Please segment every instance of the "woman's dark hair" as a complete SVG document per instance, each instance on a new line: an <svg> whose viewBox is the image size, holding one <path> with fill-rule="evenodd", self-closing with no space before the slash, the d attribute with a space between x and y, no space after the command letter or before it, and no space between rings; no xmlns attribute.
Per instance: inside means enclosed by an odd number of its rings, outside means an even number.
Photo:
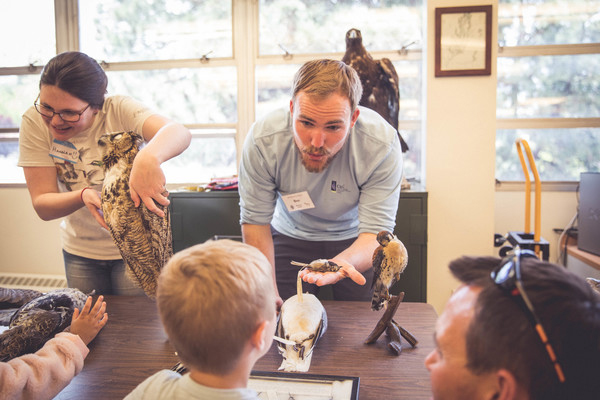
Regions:
<svg viewBox="0 0 600 400"><path fill-rule="evenodd" d="M103 104L108 81L106 74L99 64L92 58L81 52L72 51L59 54L50 60L43 69L40 80L40 90L43 85L50 85L58 87L71 95L89 103L94 108L101 108Z"/></svg>

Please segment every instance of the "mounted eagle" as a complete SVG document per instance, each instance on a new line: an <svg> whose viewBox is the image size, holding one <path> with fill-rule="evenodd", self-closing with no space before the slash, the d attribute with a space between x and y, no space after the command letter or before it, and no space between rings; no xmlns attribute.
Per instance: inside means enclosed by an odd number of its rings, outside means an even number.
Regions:
<svg viewBox="0 0 600 400"><path fill-rule="evenodd" d="M398 130L399 102L399 80L395 69L391 61L387 57L380 60L374 60L366 50L362 43L362 36L360 30L356 29L350 29L346 34L346 52L341 60L355 69L359 76L363 87L363 93L359 104L377 112L391 125L398 131L398 135L403 153L408 150L408 146L400 134Z"/></svg>

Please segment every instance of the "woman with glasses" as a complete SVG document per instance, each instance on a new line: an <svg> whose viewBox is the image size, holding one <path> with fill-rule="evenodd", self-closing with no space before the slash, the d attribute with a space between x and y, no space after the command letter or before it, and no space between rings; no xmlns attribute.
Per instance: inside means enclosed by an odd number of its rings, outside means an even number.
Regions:
<svg viewBox="0 0 600 400"><path fill-rule="evenodd" d="M143 294L142 290L126 277L124 263L102 217L100 192L104 176L98 139L106 132L133 131L141 134L147 143L135 158L130 179L130 192L136 207L142 202L152 211L159 215L165 214L154 204L169 205L161 164L178 155L189 146L191 135L187 128L156 113L129 97L113 96L105 98L108 77L96 61L81 52L64 52L51 59L42 71L38 96L33 105L24 113L20 128L18 165L22 167L34 208L42 220L62 218L61 235L66 274L68 285L86 292L94 290L99 294Z"/></svg>

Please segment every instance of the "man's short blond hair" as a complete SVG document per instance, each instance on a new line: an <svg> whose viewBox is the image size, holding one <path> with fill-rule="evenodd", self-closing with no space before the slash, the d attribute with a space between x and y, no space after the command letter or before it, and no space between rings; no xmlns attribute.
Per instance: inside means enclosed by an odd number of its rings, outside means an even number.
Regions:
<svg viewBox="0 0 600 400"><path fill-rule="evenodd" d="M338 93L349 99L352 112L354 112L360 101L363 89L357 72L351 67L341 61L326 59L320 59L307 62L295 73L292 89L292 100L295 101L297 95L301 92L318 99L323 99L334 93Z"/></svg>
<svg viewBox="0 0 600 400"><path fill-rule="evenodd" d="M275 317L275 295L271 265L263 254L253 246L230 240L218 240L196 245L175 254L164 268L158 280L157 303L160 316L166 332L184 365L202 372L220 375L230 372L238 361L246 344L261 322Z"/></svg>

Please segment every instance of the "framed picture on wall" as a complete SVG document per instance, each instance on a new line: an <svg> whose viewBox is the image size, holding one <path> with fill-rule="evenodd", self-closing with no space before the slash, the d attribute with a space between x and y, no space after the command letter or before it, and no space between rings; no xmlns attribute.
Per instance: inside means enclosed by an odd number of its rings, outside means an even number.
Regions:
<svg viewBox="0 0 600 400"><path fill-rule="evenodd" d="M435 8L435 77L460 76L485 75L491 75L491 47L492 25L492 5L484 5L480 6Z"/></svg>

